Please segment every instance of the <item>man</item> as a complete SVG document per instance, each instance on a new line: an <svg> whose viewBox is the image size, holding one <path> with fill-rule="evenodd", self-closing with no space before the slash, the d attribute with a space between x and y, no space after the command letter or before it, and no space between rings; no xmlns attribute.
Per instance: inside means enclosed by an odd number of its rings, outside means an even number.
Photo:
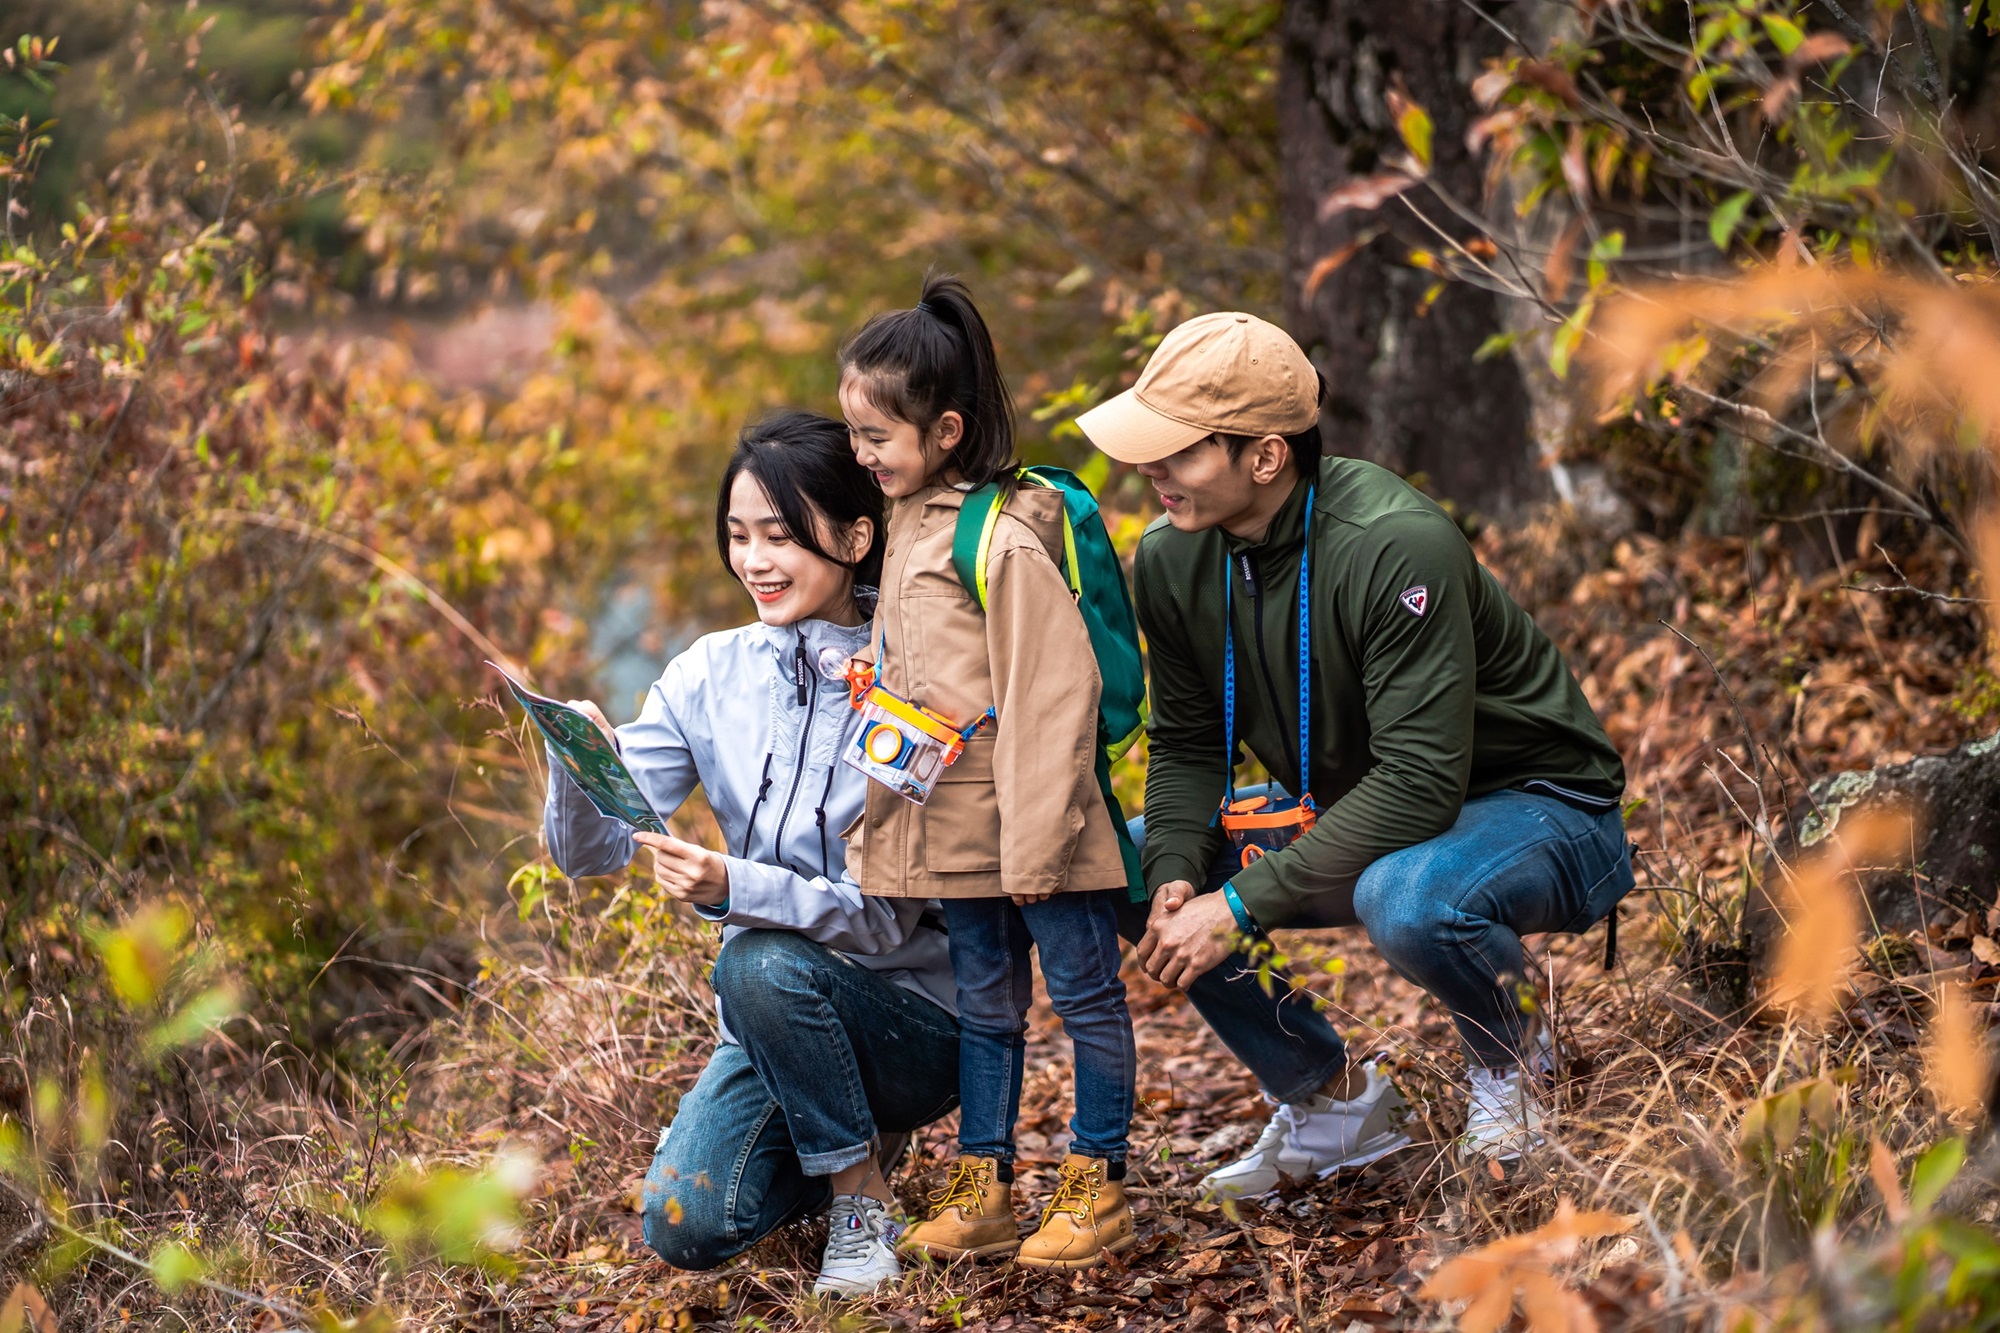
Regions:
<svg viewBox="0 0 2000 1333"><path fill-rule="evenodd" d="M1386 470L1357 458L1320 458L1320 377L1290 336L1251 315L1223 312L1187 321L1166 336L1133 388L1082 416L1078 424L1098 448L1151 480L1167 513L1143 534L1135 566L1135 609L1149 645L1152 711L1142 859L1154 906L1138 952L1149 973L1169 986L1214 989L1236 938L1277 927L1361 924L1385 960L1450 1008L1466 1052L1470 1102L1462 1156L1511 1161L1536 1144L1547 1115L1523 1066L1535 1055L1522 1000L1522 933L1583 930L1607 914L1633 883L1621 814L1624 767L1554 645L1480 564L1456 524L1435 504ZM1211 1194L1263 1193L1283 1175L1329 1174L1404 1142L1388 1123L1398 1095L1378 1073L1348 1066L1332 1029L1317 1014L1250 1041L1239 1023L1218 1033L1251 1068L1326 1050L1342 1054L1325 1083L1303 1098L1264 1083L1280 1109L1253 1152L1203 1182ZM1218 813L1232 787L1239 738L1285 791L1311 794L1317 821L1287 844L1282 813L1260 859L1239 852Z"/></svg>

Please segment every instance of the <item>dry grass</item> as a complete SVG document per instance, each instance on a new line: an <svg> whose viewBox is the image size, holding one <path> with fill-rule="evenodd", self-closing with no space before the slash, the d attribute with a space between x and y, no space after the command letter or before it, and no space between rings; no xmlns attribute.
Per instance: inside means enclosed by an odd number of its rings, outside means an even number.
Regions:
<svg viewBox="0 0 2000 1333"><path fill-rule="evenodd" d="M1468 1272L1497 1274L1537 1328L1729 1328L1740 1313L1826 1327L1875 1298L1869 1280L1899 1243L1870 1167L1880 1143L1902 1164L1943 1135L1978 1123L1982 1085L1952 1072L1982 1053L1995 968L1966 952L1988 923L1940 915L1930 935L1861 951L1818 1025L1721 1000L1700 969L1741 932L1742 876L1761 862L1760 815L1778 818L1803 780L1849 762L1856 718L1898 747L1935 748L1965 724L1946 704L1978 640L1955 630L1957 611L1799 588L1779 551L1750 579L1743 545L1698 542L1589 549L1574 531L1513 534L1558 548L1573 567L1555 596L1534 597L1634 764L1643 893L1627 906L1619 968L1601 969L1601 934L1534 942L1540 1003L1560 1039L1559 1130L1541 1158L1505 1179L1459 1170L1448 1147L1463 1118L1460 1060L1446 1014L1384 967L1356 932L1301 932L1282 939L1357 1047L1392 1059L1422 1143L1355 1182L1302 1186L1233 1213L1194 1200L1192 1181L1253 1137L1268 1108L1182 998L1127 970L1141 1046L1142 1111L1134 1134L1141 1244L1124 1265L1071 1279L1031 1275L1008 1265L915 1272L897 1296L837 1310L804 1295L824 1234L813 1222L787 1228L717 1275L673 1273L639 1245L633 1197L659 1131L713 1043L712 998L702 978L714 934L649 895L644 882L551 883L527 917L469 925L478 977L413 976L441 1017L388 1030L368 1060L307 1059L279 1033L241 1027L178 1071L145 1140L122 1146L148 1169L115 1210L129 1237L186 1236L215 1261L214 1278L291 1307L395 1311L409 1329L633 1329L657 1327L1330 1329L1449 1326L1455 1307L1417 1294L1448 1259L1550 1226L1567 1206L1620 1219L1615 1235L1546 1233L1449 1271L1463 1295ZM407 1164L477 1167L504 1151L529 1153L541 1168L507 1272L399 1258L359 1219ZM276 1329L286 1321L210 1290L163 1296L129 1267L97 1259L56 1289L67 1328ZM1047 1194L1069 1110L1067 1049L1045 1005L1034 1014L1022 1131L1022 1217ZM1833 663L1844 650L1884 654L1903 687L1790 695L1761 681L1785 637ZM950 1122L932 1127L897 1185L916 1210L950 1150ZM1984 1153L1943 1202L1956 1215L1990 1224L1997 1208ZM1927 661L1896 656L1916 614L1947 616ZM1654 622L1662 604L1700 633L1714 664ZM1489 541L1488 562L1503 571L1533 565ZM1901 565L1918 576L1937 568L1919 551ZM1766 614L1738 621L1734 608L1755 600Z"/></svg>

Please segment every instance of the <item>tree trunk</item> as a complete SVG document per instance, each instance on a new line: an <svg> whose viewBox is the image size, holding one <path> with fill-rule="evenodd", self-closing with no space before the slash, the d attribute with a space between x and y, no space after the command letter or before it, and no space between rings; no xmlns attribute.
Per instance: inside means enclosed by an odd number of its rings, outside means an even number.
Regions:
<svg viewBox="0 0 2000 1333"><path fill-rule="evenodd" d="M1484 515L1503 516L1552 491L1531 431L1529 394L1514 358L1504 355L1475 363L1474 352L1504 325L1497 298L1472 287L1452 283L1424 313L1419 308L1435 277L1406 263L1411 249L1438 250L1441 240L1400 201L1319 221L1319 201L1343 180L1376 174L1403 146L1384 103L1388 90L1399 85L1434 118L1434 179L1457 200L1480 206L1482 171L1465 149L1465 129L1475 113L1469 87L1485 59L1503 53L1505 39L1468 4L1439 0L1286 0L1279 91L1282 212L1287 234L1287 308L1291 328L1329 380L1333 392L1326 415L1329 451L1364 456L1421 481L1435 494ZM1369 233L1380 233L1307 297L1304 283L1316 262ZM1421 188L1406 198L1461 240L1472 234Z"/></svg>

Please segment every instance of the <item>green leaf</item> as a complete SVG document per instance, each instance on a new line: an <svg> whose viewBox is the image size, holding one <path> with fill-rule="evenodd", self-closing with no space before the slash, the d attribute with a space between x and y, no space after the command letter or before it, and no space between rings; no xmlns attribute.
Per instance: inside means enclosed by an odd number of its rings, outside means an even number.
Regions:
<svg viewBox="0 0 2000 1333"><path fill-rule="evenodd" d="M1972 1274L1983 1276L2000 1272L2000 1240L1988 1232L1952 1218L1940 1218L1931 1224L1931 1232L1941 1249L1955 1259L1964 1270Z"/></svg>
<svg viewBox="0 0 2000 1333"><path fill-rule="evenodd" d="M1956 1136L1941 1141L1925 1152L1912 1169L1909 1191L1912 1212L1923 1213L1930 1209L1962 1168L1966 1153L1964 1141Z"/></svg>
<svg viewBox="0 0 2000 1333"><path fill-rule="evenodd" d="M95 942L114 990L125 1004L134 1009L151 1005L156 999L174 965L190 926L186 912L176 904L153 903L139 909L119 928L100 934Z"/></svg>
<svg viewBox="0 0 2000 1333"><path fill-rule="evenodd" d="M1077 470L1077 476L1094 495L1100 492L1109 478L1110 458L1100 452L1094 452Z"/></svg>
<svg viewBox="0 0 2000 1333"><path fill-rule="evenodd" d="M1588 288L1594 291L1602 287L1609 278L1609 264L1624 253L1625 237L1621 230L1614 230L1601 237L1592 247L1589 253L1587 266Z"/></svg>
<svg viewBox="0 0 2000 1333"><path fill-rule="evenodd" d="M1421 166L1427 171L1432 167L1434 124L1426 110L1414 102L1398 97L1394 104L1398 131L1406 147Z"/></svg>
<svg viewBox="0 0 2000 1333"><path fill-rule="evenodd" d="M220 1026L240 1010L238 997L233 987L221 986L204 991L148 1033L145 1046L150 1053L155 1054L194 1042L206 1033Z"/></svg>
<svg viewBox="0 0 2000 1333"><path fill-rule="evenodd" d="M1519 332L1505 332L1492 335L1485 339L1475 352L1474 357L1475 362L1483 362L1510 351L1519 341L1520 336Z"/></svg>
<svg viewBox="0 0 2000 1333"><path fill-rule="evenodd" d="M1800 27L1789 18L1780 15L1767 13L1760 16L1766 31L1782 56L1789 56L1803 43L1805 35Z"/></svg>
<svg viewBox="0 0 2000 1333"><path fill-rule="evenodd" d="M434 1257L448 1264L475 1264L501 1272L510 1267L502 1252L518 1243L520 1216L518 1200L531 1189L537 1168L532 1160L523 1156L503 1155L479 1173L448 1167L398 1172L363 1212L362 1221L384 1239L397 1262L407 1265L422 1257Z"/></svg>
<svg viewBox="0 0 2000 1333"><path fill-rule="evenodd" d="M1732 196L1716 208L1709 221L1709 235L1718 250L1726 252L1733 236L1741 223L1752 196L1750 191L1744 190Z"/></svg>
<svg viewBox="0 0 2000 1333"><path fill-rule="evenodd" d="M177 1242L168 1242L155 1250L149 1262L152 1279L162 1292L171 1295L205 1275L206 1265L185 1246Z"/></svg>
<svg viewBox="0 0 2000 1333"><path fill-rule="evenodd" d="M1552 372L1560 379L1566 379L1574 353L1580 344L1594 309L1594 298L1586 298L1556 332L1553 338L1549 363Z"/></svg>

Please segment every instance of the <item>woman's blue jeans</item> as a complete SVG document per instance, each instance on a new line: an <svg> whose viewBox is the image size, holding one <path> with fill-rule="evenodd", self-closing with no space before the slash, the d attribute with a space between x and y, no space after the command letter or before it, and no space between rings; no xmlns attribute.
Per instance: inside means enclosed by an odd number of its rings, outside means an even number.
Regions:
<svg viewBox="0 0 2000 1333"><path fill-rule="evenodd" d="M1119 967L1118 920L1111 891L1061 892L1043 903L1019 904L1008 898L946 899L943 904L960 1014L960 1153L1012 1161L1023 1072L1026 1018L1031 999L1030 946L1038 952L1047 994L1074 1048L1075 1106L1069 1151L1120 1163L1126 1158L1136 1082L1136 1050Z"/></svg>
<svg viewBox="0 0 2000 1333"><path fill-rule="evenodd" d="M1584 931L1608 913L1634 885L1621 812L1589 813L1549 796L1506 790L1466 801L1455 824L1441 835L1379 858L1362 873L1351 895L1330 895L1293 926L1363 926L1377 950L1401 976L1435 995L1452 1013L1469 1063L1491 1067L1515 1066L1522 1057L1529 1023L1511 983L1524 976L1522 934ZM1246 957L1237 953L1189 987L1189 998L1217 1035L1279 1101L1302 1101L1346 1065L1344 1049L1330 1023L1299 997L1265 995ZM1200 891L1217 891L1236 869L1225 851ZM1145 906L1132 905L1120 921L1128 940L1143 934ZM1134 840L1143 844L1143 816L1130 822Z"/></svg>
<svg viewBox="0 0 2000 1333"><path fill-rule="evenodd" d="M717 959L712 979L735 1042L720 1045L659 1139L641 1198L646 1243L673 1266L695 1270L715 1268L785 1223L826 1206L829 1174L864 1159L881 1133L910 1131L946 1115L957 1099L959 1030L946 1010L792 931L752 930L731 938Z"/></svg>

